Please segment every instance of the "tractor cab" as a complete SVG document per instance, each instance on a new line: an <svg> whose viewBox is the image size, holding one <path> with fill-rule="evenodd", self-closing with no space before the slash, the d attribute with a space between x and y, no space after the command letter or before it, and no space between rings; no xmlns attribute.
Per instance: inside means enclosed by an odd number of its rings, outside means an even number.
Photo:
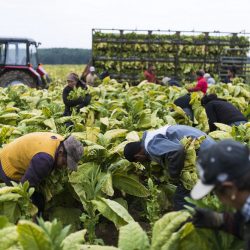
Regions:
<svg viewBox="0 0 250 250"><path fill-rule="evenodd" d="M22 83L30 87L37 88L47 88L50 81L48 75L41 65L38 60L38 56L37 49L40 43L36 43L33 39L23 38L0 38L0 87L6 87L8 86Z"/></svg>

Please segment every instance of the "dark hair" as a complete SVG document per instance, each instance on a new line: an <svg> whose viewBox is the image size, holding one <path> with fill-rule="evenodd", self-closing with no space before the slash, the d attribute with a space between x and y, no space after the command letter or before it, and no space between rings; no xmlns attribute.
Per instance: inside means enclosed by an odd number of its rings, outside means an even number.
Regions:
<svg viewBox="0 0 250 250"><path fill-rule="evenodd" d="M135 156L134 158L135 154L136 154L141 150L142 146L141 147L141 143L140 141L138 142L131 142L127 144L126 145L124 148L124 156L128 161L133 162L135 161Z"/></svg>
<svg viewBox="0 0 250 250"><path fill-rule="evenodd" d="M148 64L148 69L152 67L154 67L154 65L152 64Z"/></svg>
<svg viewBox="0 0 250 250"><path fill-rule="evenodd" d="M205 72L201 70L197 70L199 71L196 71L196 75L200 77L203 77L204 73Z"/></svg>
<svg viewBox="0 0 250 250"><path fill-rule="evenodd" d="M232 66L228 68L229 71L233 73L234 77L235 76L237 71L235 66Z"/></svg>
<svg viewBox="0 0 250 250"><path fill-rule="evenodd" d="M208 95L204 95L201 100L201 105L203 106L207 104L209 102L213 100L219 99L218 98L216 94L210 94Z"/></svg>

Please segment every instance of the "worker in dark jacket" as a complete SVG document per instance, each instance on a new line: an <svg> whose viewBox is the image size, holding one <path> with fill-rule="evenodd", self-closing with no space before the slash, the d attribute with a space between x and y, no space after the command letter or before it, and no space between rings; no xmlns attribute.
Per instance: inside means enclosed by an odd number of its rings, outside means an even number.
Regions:
<svg viewBox="0 0 250 250"><path fill-rule="evenodd" d="M202 94L206 94L208 86L208 85L205 78L203 77L204 75L204 71L202 70L200 70L196 72L197 79L197 83L195 87L193 88L186 89L190 92L195 92L200 91L204 93Z"/></svg>
<svg viewBox="0 0 250 250"><path fill-rule="evenodd" d="M185 151L183 146L180 141L185 137L197 138L201 136L206 136L206 138L201 144L200 148L206 148L211 145L215 143L213 139L208 136L203 132L195 128L183 125L168 125L161 128L151 131L146 131L143 135L142 141L138 142L131 142L126 145L124 149L124 154L125 158L131 162L139 162L143 163L149 161L155 161L163 167L168 168L169 176L176 180L177 184L177 190L175 194L174 201L175 209L178 210L182 209L184 204L186 204L184 197L189 195L189 191L184 188L182 184L180 184L179 179L180 174L184 166L185 156Z"/></svg>
<svg viewBox="0 0 250 250"><path fill-rule="evenodd" d="M85 97L79 97L78 99L74 100L69 100L69 98L68 98L70 93L75 87L77 88L79 87L87 90L87 87L85 83L79 80L79 79L78 75L74 73L70 73L67 77L67 81L68 85L63 89L63 93L62 95L64 104L65 104L64 116L70 116L72 112L72 108L74 107L78 108L77 109L78 112L82 107L86 106L90 103L91 97L89 94L86 94Z"/></svg>
<svg viewBox="0 0 250 250"><path fill-rule="evenodd" d="M230 103L225 100L218 98L216 94L209 94L211 95L206 95L201 99L201 103L204 107L205 108L208 119L210 130L211 131L213 131L217 129L214 123L223 123L231 126L235 125L237 126L241 124L243 124L247 122L247 118L234 106Z"/></svg>
<svg viewBox="0 0 250 250"><path fill-rule="evenodd" d="M77 163L81 158L83 154L83 145L72 136L65 139L60 135L48 132L34 132L23 136L16 139L12 142L3 147L3 148L0 152L0 179L8 185L11 185L11 181L19 182L23 183L27 180L32 188L40 184L42 180L49 176L51 172L55 169L59 170L67 166L70 170L76 170ZM33 195L32 200L38 202L38 208L40 212L44 209L44 199L40 193L35 192Z"/></svg>
<svg viewBox="0 0 250 250"><path fill-rule="evenodd" d="M238 211L235 213L220 213L206 209L196 208L196 212L193 219L193 224L197 227L214 229L215 230L223 230L245 240L245 249L250 250L250 151L247 146L232 140L224 140L211 147L204 151L200 151L198 162L198 168L201 180L196 184L191 192L191 197L194 199L200 199L212 191L217 195L219 199L224 205L232 207Z"/></svg>

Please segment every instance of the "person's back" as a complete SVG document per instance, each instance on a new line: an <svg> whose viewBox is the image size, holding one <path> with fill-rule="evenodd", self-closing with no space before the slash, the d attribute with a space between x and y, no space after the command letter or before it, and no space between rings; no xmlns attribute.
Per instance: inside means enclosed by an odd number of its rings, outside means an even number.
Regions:
<svg viewBox="0 0 250 250"><path fill-rule="evenodd" d="M169 139L176 140L180 140L184 138L184 137L188 137L197 138L201 136L206 136L206 139L202 142L201 147L201 148L205 148L215 143L213 139L210 137L204 132L200 130L190 126L184 125L171 125L167 131L167 135Z"/></svg>
<svg viewBox="0 0 250 250"><path fill-rule="evenodd" d="M37 155L37 154L42 152L47 154L54 158L56 150L63 139L63 137L57 134L49 132L36 132L27 134L19 138L8 144L1 150L0 157L2 168L8 178L16 181L20 181L23 175L26 171L28 167L33 156Z"/></svg>
<svg viewBox="0 0 250 250"><path fill-rule="evenodd" d="M188 108L192 109L192 105L191 107L190 102L191 99L190 94L187 94L178 98L174 101L174 104L182 108Z"/></svg>
<svg viewBox="0 0 250 250"><path fill-rule="evenodd" d="M209 101L206 105L205 103L205 108L207 115L209 123L210 131L212 131L216 130L216 126L214 124L215 122L219 123L223 123L229 125L233 125L233 123L240 121L247 121L246 117L232 104L224 100L218 99L217 99Z"/></svg>
<svg viewBox="0 0 250 250"><path fill-rule="evenodd" d="M205 106L209 108L211 106L216 113L217 114L218 122L226 123L227 124L241 120L247 120L241 112L232 104L226 101L222 100L214 100L210 102Z"/></svg>
<svg viewBox="0 0 250 250"><path fill-rule="evenodd" d="M193 115L192 106L190 105L190 101L191 99L190 94L187 94L178 98L174 101L174 104L182 108L186 114L186 115L190 117L191 120L193 120Z"/></svg>
<svg viewBox="0 0 250 250"><path fill-rule="evenodd" d="M143 141L144 141L146 137L151 138L151 139L148 144L151 149L153 155L154 154L160 150L161 146L159 142L162 140L162 148L166 147L166 143L161 139L166 138L168 141L169 146L171 147L171 144L169 144L169 141L172 141L174 143L180 144L181 139L185 138L183 137L188 137L197 138L201 136L205 136L206 138L201 144L201 149L206 148L210 146L210 145L214 143L214 140L205 133L202 131L193 127L185 125L171 125L152 131L146 131L143 136ZM157 147L152 147L152 145L157 145ZM162 134L162 131L166 131L164 132Z"/></svg>

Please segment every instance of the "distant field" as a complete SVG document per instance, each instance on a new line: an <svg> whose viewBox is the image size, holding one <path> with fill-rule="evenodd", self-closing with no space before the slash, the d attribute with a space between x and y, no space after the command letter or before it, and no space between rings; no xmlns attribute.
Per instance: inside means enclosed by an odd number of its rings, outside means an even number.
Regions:
<svg viewBox="0 0 250 250"><path fill-rule="evenodd" d="M66 79L66 76L71 72L77 73L80 76L82 73L86 65L82 64L80 65L44 65L45 70L47 71L50 76L52 80L59 79L64 80L62 79Z"/></svg>

